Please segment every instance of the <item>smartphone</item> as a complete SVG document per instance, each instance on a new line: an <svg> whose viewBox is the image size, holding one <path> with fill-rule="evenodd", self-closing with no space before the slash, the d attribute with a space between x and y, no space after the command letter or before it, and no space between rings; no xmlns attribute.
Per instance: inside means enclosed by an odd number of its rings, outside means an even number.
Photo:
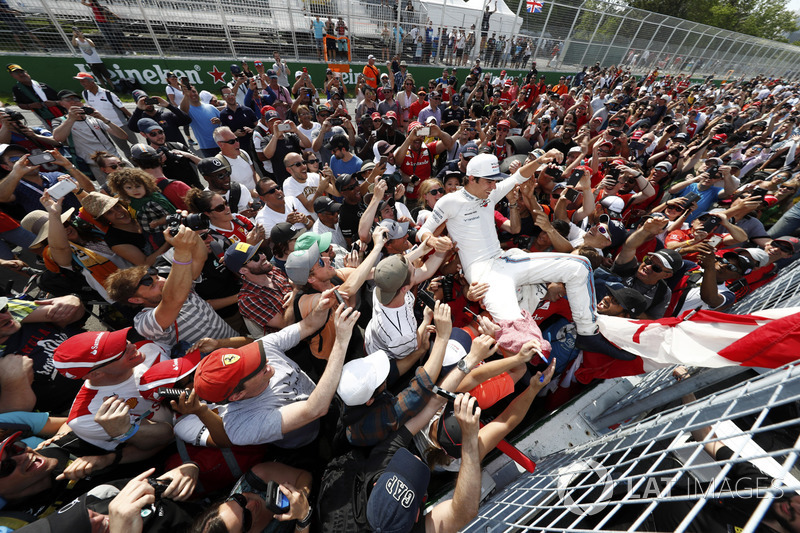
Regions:
<svg viewBox="0 0 800 533"><path fill-rule="evenodd" d="M57 200L62 198L77 189L77 185L73 181L69 180L62 180L56 184L51 187L47 189L52 199Z"/></svg>
<svg viewBox="0 0 800 533"><path fill-rule="evenodd" d="M283 123L278 125L278 131L285 132L289 131L291 130L291 126L292 125Z"/></svg>
<svg viewBox="0 0 800 533"><path fill-rule="evenodd" d="M55 159L53 155L47 152L41 151L34 151L30 156L29 154L28 161L33 165L40 165L48 163L52 163Z"/></svg>
<svg viewBox="0 0 800 533"><path fill-rule="evenodd" d="M158 98L154 97L149 97L145 99L145 104L148 105L157 105L158 103Z"/></svg>
<svg viewBox="0 0 800 533"><path fill-rule="evenodd" d="M702 229L708 233L711 233L715 228L719 226L721 219L716 216L710 216L704 223Z"/></svg>
<svg viewBox="0 0 800 533"><path fill-rule="evenodd" d="M763 199L765 195L769 193L769 191L768 190L761 187L755 187L751 192L751 196L761 197Z"/></svg>
<svg viewBox="0 0 800 533"><path fill-rule="evenodd" d="M182 389L170 388L164 387L160 387L156 394L156 399L168 402L172 400L178 401L182 393L186 393L188 397L189 391Z"/></svg>
<svg viewBox="0 0 800 533"><path fill-rule="evenodd" d="M387 164L388 160L388 156L387 155L383 155L380 157L379 164L379 165L383 165Z"/></svg>
<svg viewBox="0 0 800 533"><path fill-rule="evenodd" d="M337 289L334 289L333 294L334 292L334 296L339 304L343 304L347 306L346 302Z"/></svg>
<svg viewBox="0 0 800 533"><path fill-rule="evenodd" d="M91 115L97 111L93 108L89 106L82 106L81 108L86 115Z"/></svg>
<svg viewBox="0 0 800 533"><path fill-rule="evenodd" d="M180 82L183 87L185 88L189 88L191 87L191 83L188 77L186 76L184 76L180 78Z"/></svg>
<svg viewBox="0 0 800 533"><path fill-rule="evenodd" d="M701 196L697 193L692 192L688 194L684 197L689 205L693 203L695 203L699 200L700 200Z"/></svg>
<svg viewBox="0 0 800 533"><path fill-rule="evenodd" d="M267 508L276 514L282 514L287 512L290 507L290 503L288 499L280 490L279 484L274 481L269 481L266 488L265 501Z"/></svg>
<svg viewBox="0 0 800 533"><path fill-rule="evenodd" d="M573 187L577 185L580 181L583 176L583 171L579 170L574 170L570 175L568 179L566 184Z"/></svg>
<svg viewBox="0 0 800 533"><path fill-rule="evenodd" d="M608 130L609 135L612 137L620 137L622 134L622 132L618 130Z"/></svg>
<svg viewBox="0 0 800 533"><path fill-rule="evenodd" d="M581 192L576 189L567 189L565 192L565 197L568 201L572 202L576 201L580 193Z"/></svg>
<svg viewBox="0 0 800 533"><path fill-rule="evenodd" d="M455 401L457 397L455 393L442 389L435 384L431 390L436 394L450 401Z"/></svg>
<svg viewBox="0 0 800 533"><path fill-rule="evenodd" d="M417 131L417 136L424 137L426 137L430 135L430 127L424 126L426 127L419 128Z"/></svg>
<svg viewBox="0 0 800 533"><path fill-rule="evenodd" d="M423 304L432 310L435 308L435 303L436 301L433 295L429 292L425 290L419 290L417 297L421 300Z"/></svg>
<svg viewBox="0 0 800 533"><path fill-rule="evenodd" d="M263 89L262 82L260 78L261 77L256 77L255 80L256 87L258 90L262 90Z"/></svg>
<svg viewBox="0 0 800 533"><path fill-rule="evenodd" d="M722 240L723 237L720 235L716 235L716 234L711 236L707 239L707 243L711 246L715 248L719 245Z"/></svg>

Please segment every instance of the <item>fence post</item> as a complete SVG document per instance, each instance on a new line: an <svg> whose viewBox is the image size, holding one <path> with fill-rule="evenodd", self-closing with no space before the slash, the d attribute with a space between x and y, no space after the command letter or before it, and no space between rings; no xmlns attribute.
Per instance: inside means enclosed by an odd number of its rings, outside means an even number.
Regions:
<svg viewBox="0 0 800 533"><path fill-rule="evenodd" d="M223 27L228 43L229 47L234 58L238 58L227 21L227 19L224 11L222 8L221 0L216 0L216 5Z"/></svg>
<svg viewBox="0 0 800 533"><path fill-rule="evenodd" d="M157 51L160 57L164 58L164 55L159 42L154 32L148 16L147 15L143 7L141 0L137 0L137 3L143 20L144 20Z"/></svg>
<svg viewBox="0 0 800 533"><path fill-rule="evenodd" d="M628 47L623 57L624 57L623 62L627 59L632 49L635 49L635 42L645 22L649 17L653 13L647 12L645 18L640 20L640 24L636 31L634 35L631 39Z"/></svg>
<svg viewBox="0 0 800 533"><path fill-rule="evenodd" d="M65 42L71 54L75 55L76 51L72 45L71 39L67 36L54 14L50 8L47 1L41 0L41 3L56 30Z"/></svg>
<svg viewBox="0 0 800 533"><path fill-rule="evenodd" d="M290 7L287 1L287 13L289 20L290 30L292 34L292 41L294 52L295 60L299 61L300 60L297 42L297 33L294 25L293 18L293 11ZM313 34L312 37L313 40Z"/></svg>
<svg viewBox="0 0 800 533"><path fill-rule="evenodd" d="M347 25L348 29L347 33L350 37L350 41L348 44L347 42L349 58L352 61L353 44L355 36L352 24L351 16L350 1L346 1L347 9L346 13L347 19ZM380 82L379 78L377 81Z"/></svg>
<svg viewBox="0 0 800 533"><path fill-rule="evenodd" d="M601 61L601 66L605 64L605 61L612 46L613 46L616 39L618 35L620 30L627 19L627 15L622 15L622 19L609 44L603 57Z"/></svg>
<svg viewBox="0 0 800 533"><path fill-rule="evenodd" d="M584 65L584 60L593 42L597 32L602 23L604 19L606 14L605 12L601 12L601 16L593 32L589 42L586 47L583 55L578 65ZM593 11L595 10L590 10Z"/></svg>
<svg viewBox="0 0 800 533"><path fill-rule="evenodd" d="M397 2L397 15L395 23L395 40L396 48L395 53L400 56L401 61L402 59L402 43L403 35L400 34L402 29L400 24L401 18L402 6L402 2Z"/></svg>

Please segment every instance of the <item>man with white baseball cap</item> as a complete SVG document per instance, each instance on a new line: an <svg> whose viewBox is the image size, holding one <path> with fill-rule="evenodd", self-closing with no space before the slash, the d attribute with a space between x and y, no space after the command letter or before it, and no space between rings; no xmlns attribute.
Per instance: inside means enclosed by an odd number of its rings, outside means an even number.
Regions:
<svg viewBox="0 0 800 533"><path fill-rule="evenodd" d="M576 343L580 348L601 352L616 357L629 358L629 354L623 353L600 335L596 323L596 305L591 266L587 258L577 255L554 253L524 253L515 249L503 252L494 225L494 206L516 185L526 182L539 167L553 161L560 163L565 156L558 150L551 150L523 166L511 178L500 172L498 159L492 154L481 154L473 158L467 166L467 182L463 188L440 199L417 235L419 242L437 243L438 238L432 233L444 222L450 236L457 243L461 262L467 282L488 282L489 288L483 299L483 305L501 327L499 344L504 345L503 332L512 337L512 331L524 331L532 337L541 337L541 333L529 316L524 316L517 302L516 291L518 286L548 282L565 283L569 303L578 334Z"/></svg>

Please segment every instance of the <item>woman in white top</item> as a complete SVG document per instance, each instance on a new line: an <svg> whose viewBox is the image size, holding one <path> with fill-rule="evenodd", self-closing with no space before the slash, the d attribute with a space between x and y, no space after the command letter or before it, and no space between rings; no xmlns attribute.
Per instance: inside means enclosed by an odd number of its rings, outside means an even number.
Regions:
<svg viewBox="0 0 800 533"><path fill-rule="evenodd" d="M170 104L176 107L180 107L180 104L183 99L184 95L176 74L170 71L171 72L167 72L167 85L165 88L165 93ZM189 125L185 125L183 128L185 136L189 141L190 144L194 145L197 143L192 139Z"/></svg>
<svg viewBox="0 0 800 533"><path fill-rule="evenodd" d="M412 104L418 100L418 96L414 93L415 81L411 75L407 75L404 81L402 91L399 92L397 96L397 101L400 107L401 113L400 117L401 123L401 129L405 130L409 121L409 109Z"/></svg>
<svg viewBox="0 0 800 533"><path fill-rule="evenodd" d="M321 124L312 120L312 115L308 105L302 105L297 108L297 116L299 120L297 127L307 138L314 139L318 134L321 128ZM310 147L308 148L304 148L304 151L313 151Z"/></svg>

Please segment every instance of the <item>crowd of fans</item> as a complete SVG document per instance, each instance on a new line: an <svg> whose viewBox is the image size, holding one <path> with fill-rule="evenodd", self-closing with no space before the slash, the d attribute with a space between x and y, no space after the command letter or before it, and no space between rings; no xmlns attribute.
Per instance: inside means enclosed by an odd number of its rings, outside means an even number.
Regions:
<svg viewBox="0 0 800 533"><path fill-rule="evenodd" d="M800 250L798 204L799 85L762 77L718 84L656 73L637 78L621 68L593 66L550 86L533 70L521 78L483 71L477 60L463 81L447 70L434 80L415 80L397 57L382 72L371 55L353 101L332 71L318 88L304 68L292 73L277 53L274 64L234 65L235 82L212 95L169 73L163 96L134 91L132 112L91 73L78 73L81 93L36 82L22 65L8 64L16 106L37 114L43 125L30 125L12 105L0 112L0 266L29 274L46 299L33 300L26 294L0 298L0 525L26 531L309 531L457 531L477 515L482 461L528 414L535 399L547 413L596 380L625 374L632 356L597 333L596 314L656 320L698 309L722 310L774 277ZM432 471L455 480L453 496L421 512ZM99 308L105 331L86 331L87 312Z"/></svg>

